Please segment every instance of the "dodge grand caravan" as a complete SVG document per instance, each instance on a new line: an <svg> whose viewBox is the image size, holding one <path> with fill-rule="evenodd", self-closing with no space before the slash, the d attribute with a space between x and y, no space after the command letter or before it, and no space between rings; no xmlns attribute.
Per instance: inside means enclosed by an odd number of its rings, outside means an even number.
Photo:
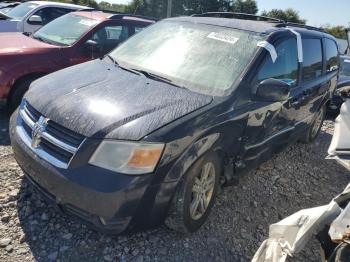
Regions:
<svg viewBox="0 0 350 262"><path fill-rule="evenodd" d="M163 20L135 35L104 58L64 69L35 81L25 96L19 108L12 116L10 125L11 140L16 159L33 185L62 210L104 232L117 233L163 224L182 232L194 232L205 222L214 203L219 186L232 183L239 175L269 159L271 155L298 140L310 142L316 138L324 120L325 106L336 86L338 71L338 47L333 37L315 29L277 22L205 17L183 17Z"/></svg>

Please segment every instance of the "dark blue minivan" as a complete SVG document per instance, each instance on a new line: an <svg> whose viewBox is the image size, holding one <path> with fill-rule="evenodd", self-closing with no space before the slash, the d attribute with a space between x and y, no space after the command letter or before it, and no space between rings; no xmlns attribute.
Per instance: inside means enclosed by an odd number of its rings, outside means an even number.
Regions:
<svg viewBox="0 0 350 262"><path fill-rule="evenodd" d="M209 17L182 17L163 20L137 34L103 58L68 68L46 76L34 82L11 119L11 139L15 156L27 177L39 191L62 210L104 232L113 234L165 224L171 228L183 232L194 232L205 222L213 205L220 186L229 185L248 170L257 166L288 145L297 141L312 142L320 132L330 95L335 89L338 76L339 58L336 40L331 36L315 28L290 24L275 20L260 21Z"/></svg>

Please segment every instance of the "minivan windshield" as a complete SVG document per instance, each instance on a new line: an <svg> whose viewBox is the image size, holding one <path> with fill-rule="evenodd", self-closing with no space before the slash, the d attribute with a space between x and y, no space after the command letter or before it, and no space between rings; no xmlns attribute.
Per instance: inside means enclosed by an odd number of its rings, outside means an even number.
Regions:
<svg viewBox="0 0 350 262"><path fill-rule="evenodd" d="M155 75L170 81L174 84L200 93L217 96L223 96L227 94L235 81L240 75L253 57L259 41L264 40L264 37L256 33L224 27L178 21L167 21L159 22L152 26L137 34L109 54L119 65L150 74Z"/></svg>
<svg viewBox="0 0 350 262"><path fill-rule="evenodd" d="M28 2L27 3L23 3L15 7L6 13L6 17L7 16L14 19L20 19L24 17L26 15L32 10L38 6L39 5L34 3Z"/></svg>
<svg viewBox="0 0 350 262"><path fill-rule="evenodd" d="M74 44L78 40L88 31L93 27L99 23L99 21L71 13L60 17L54 20L41 28L35 33L33 34L33 38L46 42L57 45L68 46Z"/></svg>

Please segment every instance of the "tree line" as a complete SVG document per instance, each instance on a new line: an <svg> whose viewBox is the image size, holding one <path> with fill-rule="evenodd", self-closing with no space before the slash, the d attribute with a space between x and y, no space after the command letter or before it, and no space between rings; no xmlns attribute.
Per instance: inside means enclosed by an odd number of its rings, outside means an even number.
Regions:
<svg viewBox="0 0 350 262"><path fill-rule="evenodd" d="M221 11L245 13L254 15L258 14L259 9L255 0L173 0L172 12L172 16L190 15L207 12L216 12ZM64 2L71 2L92 7L98 9L124 13L129 13L160 18L165 18L167 14L167 6L168 0L132 0L128 5L118 4L114 4L104 1L98 3L94 0L57 0ZM283 10L282 9L262 10L261 15L280 19L292 23L306 24L307 20L302 18L297 11L291 8ZM345 26L334 26L326 25L323 26L324 30L338 38L346 39Z"/></svg>

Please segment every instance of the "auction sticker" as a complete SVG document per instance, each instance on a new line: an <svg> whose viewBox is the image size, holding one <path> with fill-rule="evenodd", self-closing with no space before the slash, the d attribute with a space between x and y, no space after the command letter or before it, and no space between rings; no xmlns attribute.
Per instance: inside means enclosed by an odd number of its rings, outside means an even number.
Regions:
<svg viewBox="0 0 350 262"><path fill-rule="evenodd" d="M232 44L234 44L240 39L238 38L228 34L222 33L211 32L208 36L208 38L214 39L219 41L226 42Z"/></svg>

